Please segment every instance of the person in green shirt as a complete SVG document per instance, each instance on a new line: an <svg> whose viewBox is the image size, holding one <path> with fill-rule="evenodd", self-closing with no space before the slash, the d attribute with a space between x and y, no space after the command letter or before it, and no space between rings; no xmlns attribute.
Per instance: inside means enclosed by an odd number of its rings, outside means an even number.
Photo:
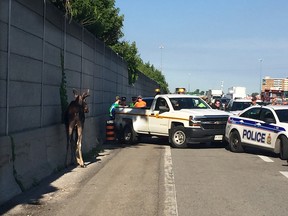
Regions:
<svg viewBox="0 0 288 216"><path fill-rule="evenodd" d="M114 120L115 118L115 108L119 107L120 105L120 103L121 101L119 96L116 96L115 100L116 99L114 103L113 103L109 109L109 116L111 120Z"/></svg>
<svg viewBox="0 0 288 216"><path fill-rule="evenodd" d="M131 99L132 101L129 105L129 107L134 107L134 106L137 101L137 97L135 96L134 95Z"/></svg>

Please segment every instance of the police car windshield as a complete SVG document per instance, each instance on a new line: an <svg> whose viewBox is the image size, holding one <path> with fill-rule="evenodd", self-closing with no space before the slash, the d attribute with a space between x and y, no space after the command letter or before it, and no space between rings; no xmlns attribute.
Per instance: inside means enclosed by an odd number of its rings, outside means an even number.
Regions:
<svg viewBox="0 0 288 216"><path fill-rule="evenodd" d="M174 109L174 110L189 109L206 109L211 108L200 98L190 98L184 97L186 98L170 98L171 103Z"/></svg>
<svg viewBox="0 0 288 216"><path fill-rule="evenodd" d="M275 110L276 113L280 122L283 122L288 123L288 110L286 109L282 109L284 110Z"/></svg>

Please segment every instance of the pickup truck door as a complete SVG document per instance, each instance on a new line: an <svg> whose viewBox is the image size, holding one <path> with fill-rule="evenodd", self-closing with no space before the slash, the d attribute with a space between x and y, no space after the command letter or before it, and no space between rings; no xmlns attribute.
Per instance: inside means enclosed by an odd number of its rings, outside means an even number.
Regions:
<svg viewBox="0 0 288 216"><path fill-rule="evenodd" d="M169 121L169 118L167 118L169 113L169 107L167 102L164 98L160 97L159 97L156 102L154 106L155 107L151 107L151 112L149 118L149 132L150 130L151 134L164 135L168 135L168 131L169 125L168 126Z"/></svg>

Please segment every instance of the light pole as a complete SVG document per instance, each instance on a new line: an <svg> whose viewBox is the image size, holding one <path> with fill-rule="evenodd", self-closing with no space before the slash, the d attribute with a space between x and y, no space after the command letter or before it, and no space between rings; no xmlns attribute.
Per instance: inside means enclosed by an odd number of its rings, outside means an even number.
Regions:
<svg viewBox="0 0 288 216"><path fill-rule="evenodd" d="M165 48L163 47L165 46L161 45L159 46L160 50L161 54L160 52L161 56L161 57L160 61L161 60L160 64L161 62L160 70L162 73L162 50Z"/></svg>
<svg viewBox="0 0 288 216"><path fill-rule="evenodd" d="M190 81L191 73L188 73L188 91L190 94Z"/></svg>
<svg viewBox="0 0 288 216"><path fill-rule="evenodd" d="M260 89L259 94L261 98L262 86L262 61L264 60L260 59L259 60L259 66L260 68L259 75Z"/></svg>

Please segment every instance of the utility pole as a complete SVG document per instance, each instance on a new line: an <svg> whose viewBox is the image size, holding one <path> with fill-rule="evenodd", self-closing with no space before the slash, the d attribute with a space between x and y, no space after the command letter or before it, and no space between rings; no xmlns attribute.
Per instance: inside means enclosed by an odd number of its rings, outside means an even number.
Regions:
<svg viewBox="0 0 288 216"><path fill-rule="evenodd" d="M160 56L161 54L160 64L160 70L162 73L162 51L164 48L164 46L162 45L159 46L160 50Z"/></svg>

